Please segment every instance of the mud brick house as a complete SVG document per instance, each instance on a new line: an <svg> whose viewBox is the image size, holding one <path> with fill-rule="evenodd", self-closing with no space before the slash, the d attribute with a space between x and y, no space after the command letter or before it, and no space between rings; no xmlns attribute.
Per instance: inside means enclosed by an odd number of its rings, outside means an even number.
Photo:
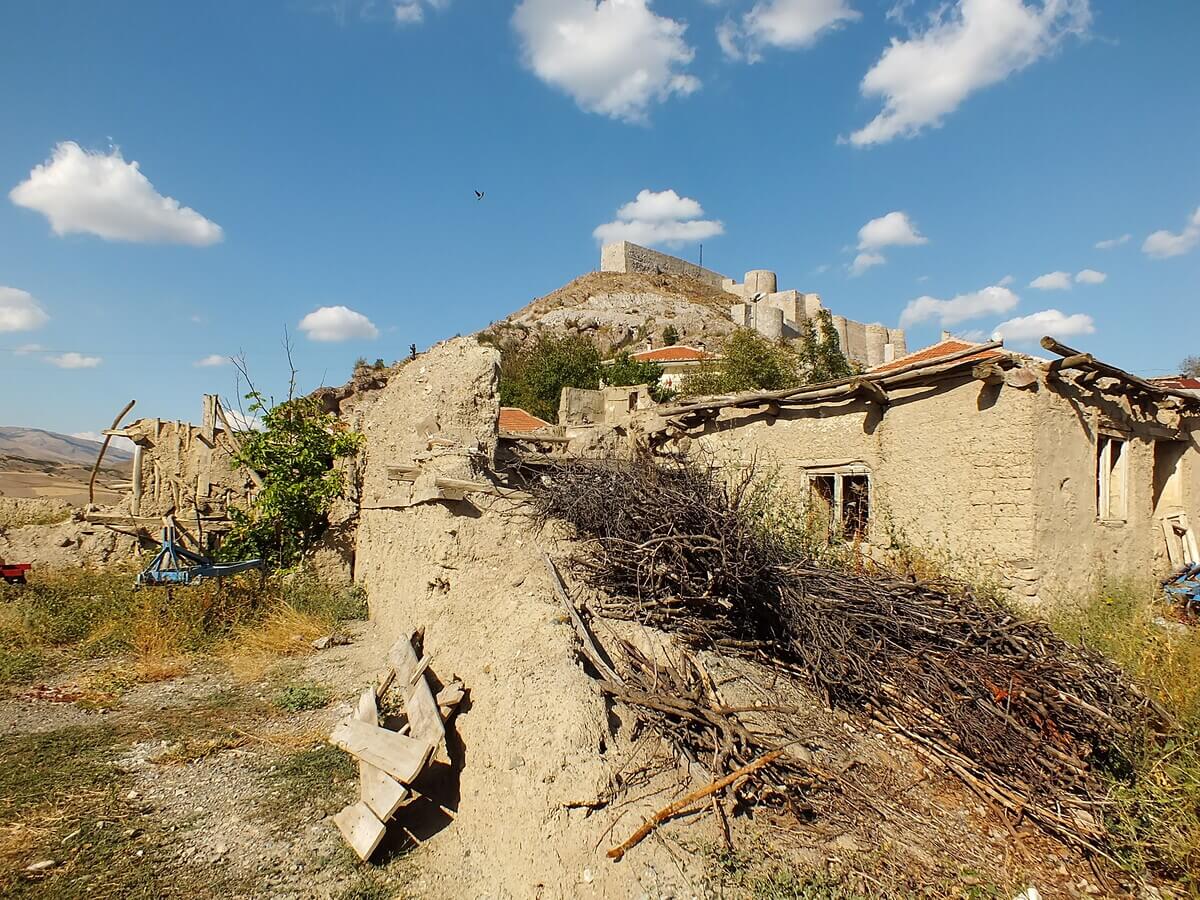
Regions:
<svg viewBox="0 0 1200 900"><path fill-rule="evenodd" d="M1052 362L1009 352L1000 345L947 340L849 379L792 390L704 400L659 409L647 428L652 445L665 449L704 448L725 459L770 466L838 531L884 552L902 542L942 550L998 573L1014 598L1035 603L1080 596L1105 578L1143 577L1195 558L1200 506L1200 395L1149 382L1046 338L1042 345L1060 356Z"/></svg>

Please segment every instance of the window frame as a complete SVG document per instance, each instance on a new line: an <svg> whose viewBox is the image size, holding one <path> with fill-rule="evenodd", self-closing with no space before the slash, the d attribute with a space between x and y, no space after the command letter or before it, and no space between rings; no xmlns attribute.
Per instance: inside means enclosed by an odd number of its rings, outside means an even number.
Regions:
<svg viewBox="0 0 1200 900"><path fill-rule="evenodd" d="M1129 459L1131 444L1128 435L1107 430L1098 432L1096 446L1096 519L1102 523L1124 523L1128 521L1129 499ZM1114 509L1114 496L1112 480L1115 475L1119 480L1119 490L1116 495L1120 509ZM1119 457L1114 467L1113 458L1114 445L1119 447Z"/></svg>
<svg viewBox="0 0 1200 900"><path fill-rule="evenodd" d="M873 474L868 466L860 463L848 464L803 466L805 505L811 505L814 482L818 479L833 478L833 487L831 501L831 519L829 523L829 534L831 538L835 536L844 541L852 541L856 539L869 540L874 519L875 499L875 488ZM844 505L846 496L845 481L846 477L861 477L866 479L866 494L867 514L862 530L855 535L847 535Z"/></svg>

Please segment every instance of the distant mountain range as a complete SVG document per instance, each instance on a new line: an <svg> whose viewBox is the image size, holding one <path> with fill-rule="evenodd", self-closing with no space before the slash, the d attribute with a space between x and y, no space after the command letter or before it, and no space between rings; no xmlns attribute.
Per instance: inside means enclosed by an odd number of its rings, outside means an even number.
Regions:
<svg viewBox="0 0 1200 900"><path fill-rule="evenodd" d="M11 457L59 464L92 466L102 446L98 441L34 428L0 426L0 457ZM105 455L105 465L132 460L132 452L110 445Z"/></svg>

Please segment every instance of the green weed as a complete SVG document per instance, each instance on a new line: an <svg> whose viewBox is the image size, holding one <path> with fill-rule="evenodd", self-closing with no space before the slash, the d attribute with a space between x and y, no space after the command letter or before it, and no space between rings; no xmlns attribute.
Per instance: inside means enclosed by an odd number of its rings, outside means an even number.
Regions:
<svg viewBox="0 0 1200 900"><path fill-rule="evenodd" d="M323 708L332 700L332 692L326 687L309 681L294 681L285 685L276 692L273 699L274 704L280 709L292 712L298 712Z"/></svg>

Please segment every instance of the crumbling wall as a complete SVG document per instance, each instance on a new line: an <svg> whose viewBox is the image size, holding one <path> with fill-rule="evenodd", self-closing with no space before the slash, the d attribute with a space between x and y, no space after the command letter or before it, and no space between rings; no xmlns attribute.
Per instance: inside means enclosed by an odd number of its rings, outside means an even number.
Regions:
<svg viewBox="0 0 1200 900"><path fill-rule="evenodd" d="M438 345L396 374L354 425L366 434L355 577L368 591L372 617L396 634L423 626L425 650L434 661L432 675L444 682L456 673L469 688L469 704L456 720L456 762L461 768L455 821L423 844L422 869L438 896L630 896L655 891L643 878L649 868L665 877L671 866L650 849L636 866L606 866L600 854L608 818L568 805L602 795L609 781L609 759L622 752L608 729L605 705L574 657L571 629L549 585L539 550L540 538L529 531L513 502L470 493L462 502L435 498L433 477L487 478L481 467L493 453L498 415L498 352L467 337ZM397 466L421 469L411 485L388 478Z"/></svg>
<svg viewBox="0 0 1200 900"><path fill-rule="evenodd" d="M198 510L202 515L223 516L231 505L246 506L252 495L254 484L247 471L234 465L236 439L217 423L216 396L206 394L201 425L157 419L140 419L125 428L124 433L135 445L131 492L121 506L131 515L146 517L161 516L173 508L182 514L186 510Z"/></svg>
<svg viewBox="0 0 1200 900"><path fill-rule="evenodd" d="M1155 452L1158 441L1180 444L1181 509L1195 530L1200 524L1200 420L1162 418L1178 422L1177 440L1172 441L1171 429L1140 404L1055 380L1042 390L1036 410L1036 456L1037 460L1035 540L1037 570L1048 595L1080 601L1105 580L1142 579L1170 568L1160 514L1155 505ZM1101 518L1098 511L1097 435L1110 435L1126 439L1125 501L1123 514Z"/></svg>

